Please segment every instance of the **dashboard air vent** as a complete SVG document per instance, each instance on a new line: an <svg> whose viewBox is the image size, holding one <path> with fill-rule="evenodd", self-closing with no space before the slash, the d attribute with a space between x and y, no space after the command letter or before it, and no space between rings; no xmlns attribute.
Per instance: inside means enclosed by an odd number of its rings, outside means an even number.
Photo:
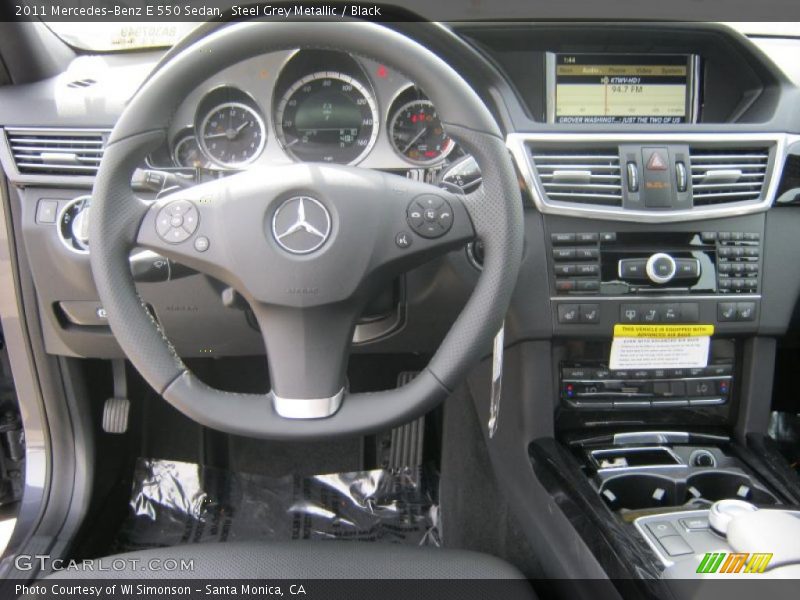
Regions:
<svg viewBox="0 0 800 600"><path fill-rule="evenodd" d="M23 174L66 175L87 175L92 176L96 174L102 157L104 145L104 135L102 131L70 130L26 130L6 129L7 140L19 172Z"/></svg>
<svg viewBox="0 0 800 600"><path fill-rule="evenodd" d="M596 147L577 148L571 146L567 148L559 147L530 147L531 157L543 189L550 201L622 207L622 186L619 156L617 147L602 148Z"/></svg>
<svg viewBox="0 0 800 600"><path fill-rule="evenodd" d="M747 201L757 201L761 199L765 184L770 151L766 148L732 149L690 147L692 186L694 206L704 206Z"/></svg>

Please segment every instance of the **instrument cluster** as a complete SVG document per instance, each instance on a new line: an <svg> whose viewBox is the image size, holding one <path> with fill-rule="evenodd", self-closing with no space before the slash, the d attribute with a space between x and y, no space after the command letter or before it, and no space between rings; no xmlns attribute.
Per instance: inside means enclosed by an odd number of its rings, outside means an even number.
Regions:
<svg viewBox="0 0 800 600"><path fill-rule="evenodd" d="M442 126L436 107L415 84L384 65L330 50L300 50L249 59L214 75L187 97L177 112L169 136L169 145L152 154L147 161L155 168L175 167L221 171L244 169L260 163L322 162L388 169L433 168L447 164L447 160L463 156Z"/></svg>

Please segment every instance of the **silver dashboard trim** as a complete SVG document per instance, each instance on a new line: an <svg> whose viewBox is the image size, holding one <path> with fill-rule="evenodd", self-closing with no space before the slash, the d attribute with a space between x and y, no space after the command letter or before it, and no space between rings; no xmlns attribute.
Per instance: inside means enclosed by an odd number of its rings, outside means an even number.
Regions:
<svg viewBox="0 0 800 600"><path fill-rule="evenodd" d="M675 301L690 302L700 300L734 301L743 300L759 300L763 297L759 294L730 294L708 295L654 295L653 296L643 295L615 296L581 296L575 295L553 296L549 297L551 301L579 302L618 301L624 301L633 303L638 302L650 302L654 300L659 302L668 301Z"/></svg>
<svg viewBox="0 0 800 600"><path fill-rule="evenodd" d="M800 141L800 136L790 136L784 133L627 133L595 133L586 132L543 133L509 133L506 138L506 143L537 209L542 213L597 219L645 223L681 222L746 215L765 211L773 204L786 156L786 148L793 141ZM560 201L548 200L535 173L535 168L526 144L531 142L546 142L609 143L613 144L632 143L705 143L716 144L736 142L769 144L773 146L770 150L769 176L760 200L739 202L728 205L702 207L670 211L653 211L631 210L618 207L592 206Z"/></svg>
<svg viewBox="0 0 800 600"><path fill-rule="evenodd" d="M282 417L288 419L317 419L329 417L336 413L341 406L345 390L343 388L334 396L322 398L302 399L285 398L272 393L274 410Z"/></svg>

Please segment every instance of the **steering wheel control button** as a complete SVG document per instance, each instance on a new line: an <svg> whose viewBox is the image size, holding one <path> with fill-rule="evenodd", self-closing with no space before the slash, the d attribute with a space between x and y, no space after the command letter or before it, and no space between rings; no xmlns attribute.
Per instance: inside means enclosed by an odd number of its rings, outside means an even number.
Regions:
<svg viewBox="0 0 800 600"><path fill-rule="evenodd" d="M156 232L161 239L167 243L176 244L187 240L197 229L199 222L199 214L195 206L189 200L176 200L163 207L156 216Z"/></svg>
<svg viewBox="0 0 800 600"><path fill-rule="evenodd" d="M207 251L210 245L210 242L208 238L204 236L198 236L194 241L194 246L195 250L199 252L203 252Z"/></svg>
<svg viewBox="0 0 800 600"><path fill-rule="evenodd" d="M670 255L663 253L655 253L647 261L645 268L647 276L653 283L660 284L665 284L672 280L676 273L677 267L675 261Z"/></svg>
<svg viewBox="0 0 800 600"><path fill-rule="evenodd" d="M330 238L332 222L330 214L323 204L310 196L294 196L284 201L274 213L271 226L274 239L282 249L292 254L301 255L310 253L320 248Z"/></svg>
<svg viewBox="0 0 800 600"><path fill-rule="evenodd" d="M412 245L412 237L408 232L402 231L397 234L395 240L397 246L402 249L406 249Z"/></svg>
<svg viewBox="0 0 800 600"><path fill-rule="evenodd" d="M192 204L186 200L177 200L172 202L166 206L167 213L171 216L182 216L192 208Z"/></svg>
<svg viewBox="0 0 800 600"><path fill-rule="evenodd" d="M453 217L452 208L447 201L433 194L425 194L412 201L407 210L407 221L412 230L420 236L431 239L443 236L450 230L453 224Z"/></svg>

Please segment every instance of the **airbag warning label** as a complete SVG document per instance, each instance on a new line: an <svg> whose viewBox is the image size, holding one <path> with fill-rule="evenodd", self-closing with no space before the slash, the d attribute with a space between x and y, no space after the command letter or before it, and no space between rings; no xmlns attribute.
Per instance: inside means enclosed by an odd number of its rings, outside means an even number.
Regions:
<svg viewBox="0 0 800 600"><path fill-rule="evenodd" d="M699 368L707 366L710 340L714 330L713 325L634 325L616 324L609 363L609 369L644 369Z"/></svg>

